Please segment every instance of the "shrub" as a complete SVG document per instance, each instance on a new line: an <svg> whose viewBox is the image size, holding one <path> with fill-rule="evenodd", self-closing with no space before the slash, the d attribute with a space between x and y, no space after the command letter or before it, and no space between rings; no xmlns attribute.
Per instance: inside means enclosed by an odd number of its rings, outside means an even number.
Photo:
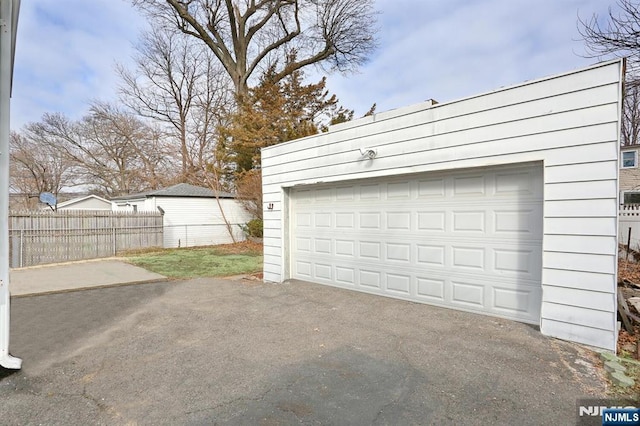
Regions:
<svg viewBox="0 0 640 426"><path fill-rule="evenodd" d="M253 219L243 225L239 225L245 234L249 237L262 238L263 236L263 223L262 219Z"/></svg>

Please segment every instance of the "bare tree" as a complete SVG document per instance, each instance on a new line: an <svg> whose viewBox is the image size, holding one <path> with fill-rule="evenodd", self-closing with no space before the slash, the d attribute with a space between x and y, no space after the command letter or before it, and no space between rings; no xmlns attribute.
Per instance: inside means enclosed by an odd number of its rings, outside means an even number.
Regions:
<svg viewBox="0 0 640 426"><path fill-rule="evenodd" d="M623 103L623 110L621 134L621 146L640 144L640 81L637 80L627 81L625 85L625 93Z"/></svg>
<svg viewBox="0 0 640 426"><path fill-rule="evenodd" d="M221 69L216 68L210 53L201 46L194 46L184 34L159 29L155 29L143 34L137 48L134 70L129 70L122 66L117 67L122 80L120 91L122 102L141 116L150 118L164 125L167 137L175 141L179 148L177 157L181 164L181 181L199 181L198 175L213 153L216 139L214 135L218 114L223 114L230 97L228 80Z"/></svg>
<svg viewBox="0 0 640 426"><path fill-rule="evenodd" d="M10 136L10 189L23 198L20 204L26 208L35 208L38 203L38 195L43 192L50 192L57 196L61 190L71 188L77 184L73 163L54 146L42 144L38 137L27 131L25 135L13 131Z"/></svg>
<svg viewBox="0 0 640 426"><path fill-rule="evenodd" d="M368 55L375 47L374 39L376 16L373 6L375 0L131 0L134 4L149 16L164 25L177 29L204 42L223 66L233 82L236 94L240 100L248 94L249 80L257 70L263 71L288 55L295 53L297 60L293 62L280 61L282 65L274 76L279 80L308 65L318 65L343 72L352 71L365 62Z"/></svg>
<svg viewBox="0 0 640 426"><path fill-rule="evenodd" d="M610 56L627 57L627 72L623 105L621 145L634 145L640 143L640 79L638 75L640 71L640 13L640 4L631 0L618 0L616 8L609 7L607 16L603 17L593 14L589 19L578 19L578 29L586 45L586 57L600 58Z"/></svg>
<svg viewBox="0 0 640 426"><path fill-rule="evenodd" d="M171 178L167 174L169 167L165 162L166 151L162 145L160 134L134 117L123 112L108 104L94 103L88 115L76 122L70 120L61 114L45 114L41 122L31 124L27 128L29 137L36 138L42 148L59 150L66 159L75 165L74 169L78 182L106 196L112 196L137 192L159 186Z"/></svg>
<svg viewBox="0 0 640 426"><path fill-rule="evenodd" d="M628 67L635 69L640 65L640 22L640 4L631 0L617 0L617 8L609 7L608 16L603 18L594 13L589 19L578 18L578 30L586 43L586 56L597 58L613 55L621 57L628 57ZM606 23L601 22L606 19Z"/></svg>
<svg viewBox="0 0 640 426"><path fill-rule="evenodd" d="M165 140L165 134L159 129L145 123L128 113L108 103L94 102L90 108L90 114L81 121L82 129L88 142L101 147L106 158L118 165L119 188L126 188L126 193L135 192L147 189L159 189L175 179L175 166L171 163L170 148ZM126 179L134 180L128 185L134 185L127 189Z"/></svg>
<svg viewBox="0 0 640 426"><path fill-rule="evenodd" d="M217 145L219 138L219 129L226 124L232 109L231 95L229 81L221 71L220 66L211 60L207 60L203 75L204 77L195 94L194 103L194 109L190 126L190 134L194 141L192 152L192 156L194 164L194 171L205 172L203 174L193 176L200 181L206 174L206 169L212 166L216 167L220 160L216 157Z"/></svg>

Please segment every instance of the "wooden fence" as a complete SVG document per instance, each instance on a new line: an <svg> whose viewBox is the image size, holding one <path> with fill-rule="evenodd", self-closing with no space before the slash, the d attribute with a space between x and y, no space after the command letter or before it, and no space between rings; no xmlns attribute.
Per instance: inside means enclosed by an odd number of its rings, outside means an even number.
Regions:
<svg viewBox="0 0 640 426"><path fill-rule="evenodd" d="M12 211L9 215L9 243L10 267L23 267L51 263L112 256L124 250L152 247L163 247L163 216L158 212L69 211L42 211Z"/></svg>

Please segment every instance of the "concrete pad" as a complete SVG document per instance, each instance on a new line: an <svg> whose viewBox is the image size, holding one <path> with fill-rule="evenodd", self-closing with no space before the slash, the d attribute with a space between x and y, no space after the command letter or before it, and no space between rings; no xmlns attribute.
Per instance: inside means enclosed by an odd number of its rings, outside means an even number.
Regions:
<svg viewBox="0 0 640 426"><path fill-rule="evenodd" d="M10 292L13 297L52 293L126 284L142 283L165 280L165 276L148 271L120 260L110 259L100 259L78 262L39 266L26 268L14 269L10 270Z"/></svg>

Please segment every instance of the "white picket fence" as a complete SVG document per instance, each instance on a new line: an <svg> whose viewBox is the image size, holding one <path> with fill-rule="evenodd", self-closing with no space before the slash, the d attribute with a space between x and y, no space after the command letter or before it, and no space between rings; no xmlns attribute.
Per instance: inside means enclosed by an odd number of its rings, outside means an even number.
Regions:
<svg viewBox="0 0 640 426"><path fill-rule="evenodd" d="M627 204L619 206L619 210L618 243L625 246L628 244L631 249L640 251L640 204Z"/></svg>

